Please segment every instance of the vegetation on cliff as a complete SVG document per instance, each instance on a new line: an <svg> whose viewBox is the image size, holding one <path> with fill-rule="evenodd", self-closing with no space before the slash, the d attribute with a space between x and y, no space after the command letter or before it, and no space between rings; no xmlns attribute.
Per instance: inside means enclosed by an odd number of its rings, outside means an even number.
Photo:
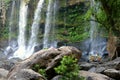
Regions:
<svg viewBox="0 0 120 80"><path fill-rule="evenodd" d="M57 39L61 41L75 42L83 40L89 37L89 31L88 33L90 26L89 21L91 21L90 17L91 15L95 15L95 20L92 20L99 23L100 30L102 28L103 28L107 30L109 34L109 32L119 37L120 29L120 14L119 16L120 10L119 11L120 6L120 2L119 0L113 1L115 0L95 0L97 4L98 2L99 4L98 10L97 12L92 8L90 8L90 1L80 0L75 0L77 1L72 0L66 1L68 0L60 0L60 6L61 4L58 15L58 19L56 23L58 25L56 33L57 35ZM8 36L9 31L8 30L8 26L7 22L2 26L1 27L0 33L1 32L0 38L2 39L6 39ZM37 0L32 4L33 1L31 0L26 0L24 1L29 1L28 5L32 8L31 13L32 14L28 14L29 18L30 18L27 26L30 26L32 21L32 17L35 9L35 5L37 2ZM39 23L45 23L45 13L46 8L44 8L44 12L42 14L42 21ZM5 0L4 2L7 8L10 4L10 0ZM6 18L6 21L9 21L7 19L9 18ZM40 39L42 35L40 33ZM1 25L3 24L1 23L0 23ZM46 2L47 4L47 1Z"/></svg>

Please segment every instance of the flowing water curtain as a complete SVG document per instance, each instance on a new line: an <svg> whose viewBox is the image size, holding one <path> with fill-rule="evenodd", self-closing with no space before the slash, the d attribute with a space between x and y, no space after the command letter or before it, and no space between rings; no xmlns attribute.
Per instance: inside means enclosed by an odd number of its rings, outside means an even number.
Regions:
<svg viewBox="0 0 120 80"><path fill-rule="evenodd" d="M28 6L24 0L21 0L20 6L19 17L19 28L18 41L18 48L16 52L15 50L15 54L14 52L13 57L16 57L23 58L25 54L26 46L26 34L25 36L27 22L27 16L28 10Z"/></svg>
<svg viewBox="0 0 120 80"><path fill-rule="evenodd" d="M95 44L94 44L96 36L98 35L96 35L97 33L97 23L93 20L95 20L95 15L93 14L91 14L90 28L90 36L91 46L91 50L90 54L94 55L94 52ZM95 4L96 4L94 0L91 0L90 2L90 6L93 12L94 9L95 11Z"/></svg>
<svg viewBox="0 0 120 80"><path fill-rule="evenodd" d="M53 0L49 0L48 6L47 9L46 17L45 26L44 33L43 44L43 48L47 48L51 45L50 44L49 40L50 36L51 25L52 17L53 5L53 1L52 3Z"/></svg>
<svg viewBox="0 0 120 80"><path fill-rule="evenodd" d="M40 26L39 26L41 18L41 15L43 6L44 0L39 0L37 7L34 14L34 18L31 28L31 34L27 47L27 49L25 57L28 57L33 54L34 50L34 49L38 44L38 40L37 42L39 29Z"/></svg>
<svg viewBox="0 0 120 80"><path fill-rule="evenodd" d="M59 0L54 0L53 5L53 10L52 14L53 12L52 17L52 23L51 21L52 25L51 24L52 28L51 26L50 37L50 46L48 47L55 47L56 49L57 45L56 35L57 25L58 16L57 18L58 15L59 5Z"/></svg>
<svg viewBox="0 0 120 80"><path fill-rule="evenodd" d="M11 42L12 38L12 32L13 22L14 12L15 8L14 10L15 6L15 1L12 2L12 7L10 16L9 23L9 42ZM10 46L10 43L9 44Z"/></svg>
<svg viewBox="0 0 120 80"><path fill-rule="evenodd" d="M9 25L8 24L9 28L9 38L8 42L9 40L9 45L7 46L10 46L13 50L14 52L17 45L17 40L16 42L17 37L16 39L17 33L17 26L20 26L18 25L19 17L19 12L18 14L19 10L20 4L19 2L21 1L17 0L16 1L12 1L11 7L8 11L8 16L7 16L9 19L8 23Z"/></svg>
<svg viewBox="0 0 120 80"><path fill-rule="evenodd" d="M90 40L91 44L90 47L89 58L91 58L91 56L98 57L100 58L104 55L105 51L104 53L106 46L106 42L104 38L100 36L102 35L101 30L103 30L99 28L99 23L96 22L96 16L99 11L100 3L99 2L95 2L95 0L91 0L90 3L91 3L90 6L92 11L90 25L91 25L90 30Z"/></svg>
<svg viewBox="0 0 120 80"><path fill-rule="evenodd" d="M59 1L57 0L49 0L48 7L47 8L46 19L44 33L43 44L43 48L56 47L57 47L56 35L56 31L55 33L56 29L56 25L57 27L56 23L57 19L57 15L59 7Z"/></svg>

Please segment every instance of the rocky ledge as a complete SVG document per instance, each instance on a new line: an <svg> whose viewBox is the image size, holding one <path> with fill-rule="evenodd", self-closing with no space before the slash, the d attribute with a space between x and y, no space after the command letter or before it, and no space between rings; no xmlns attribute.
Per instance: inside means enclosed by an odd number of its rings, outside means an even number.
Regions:
<svg viewBox="0 0 120 80"><path fill-rule="evenodd" d="M73 54L75 58L80 59L82 54L82 52L76 48L74 47L69 46L65 46L58 48L54 48L44 49L37 52L33 54L33 55L26 59L25 60L15 59L0 61L0 80L45 80L47 79L40 74L31 69L34 64L40 64L40 66L45 68L46 71L50 78L48 79L51 80L60 80L58 79L62 76L58 75L54 75L54 70L53 70L55 66L57 66L60 62L63 56L73 56ZM94 62L83 62L78 61L79 65L81 69L79 72L79 76L82 76L86 78L86 80L119 80L120 78L120 57L119 57L114 60L110 61Z"/></svg>

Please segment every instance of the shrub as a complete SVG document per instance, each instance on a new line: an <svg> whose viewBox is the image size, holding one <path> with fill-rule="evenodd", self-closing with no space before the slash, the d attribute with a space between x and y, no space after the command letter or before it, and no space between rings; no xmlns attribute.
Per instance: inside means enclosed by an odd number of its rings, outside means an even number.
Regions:
<svg viewBox="0 0 120 80"><path fill-rule="evenodd" d="M46 73L45 69L42 69L39 64L34 64L36 65L33 65L32 69L45 77L47 76Z"/></svg>
<svg viewBox="0 0 120 80"><path fill-rule="evenodd" d="M84 80L84 78L83 77L79 77L78 73L79 75L79 67L77 63L77 59L73 58L75 57L68 56L64 56L61 61L60 63L62 64L58 66L59 67L54 68L55 72L60 75L62 75L62 78L59 80Z"/></svg>

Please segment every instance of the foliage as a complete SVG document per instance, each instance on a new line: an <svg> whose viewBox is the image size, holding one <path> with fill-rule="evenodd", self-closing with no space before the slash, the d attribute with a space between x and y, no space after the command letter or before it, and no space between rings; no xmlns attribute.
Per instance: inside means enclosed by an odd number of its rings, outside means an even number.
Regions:
<svg viewBox="0 0 120 80"><path fill-rule="evenodd" d="M4 6L6 10L7 10L10 4L10 1L12 0L4 0L4 4L6 4Z"/></svg>
<svg viewBox="0 0 120 80"><path fill-rule="evenodd" d="M60 63L62 64L58 66L59 67L54 68L56 73L61 74L59 75L63 75L62 76L61 80L74 80L72 79L79 80L84 80L84 78L83 77L79 77L78 73L79 75L79 67L77 63L77 59L73 58L75 57L68 56L64 56L61 61Z"/></svg>
<svg viewBox="0 0 120 80"><path fill-rule="evenodd" d="M99 0L101 3L103 7L103 11L104 9L106 16L107 14L107 21L106 21L109 26L108 26L111 31L112 29L112 31L116 36L120 36L119 34L120 32L120 23L119 25L120 19L120 13L119 15L120 11L120 0Z"/></svg>
<svg viewBox="0 0 120 80"><path fill-rule="evenodd" d="M42 69L39 64L36 64L32 66L32 69L37 72L39 73L45 77L47 76L46 73L45 69Z"/></svg>
<svg viewBox="0 0 120 80"><path fill-rule="evenodd" d="M1 32L0 36L0 40L3 40L8 39L9 30L8 27L1 27L0 32Z"/></svg>
<svg viewBox="0 0 120 80"><path fill-rule="evenodd" d="M84 22L84 18L83 16L86 11L88 6L86 6L84 2L79 3L81 4L77 3L76 4L71 6L71 5L68 6L67 4L67 6L60 9L59 20L58 24L59 23L63 24L61 25L60 26L58 32L57 39L60 40L66 41L71 43L72 42L78 42L83 40L87 38L88 38L89 34L88 36L88 32L85 31L85 29L88 25L88 22Z"/></svg>
<svg viewBox="0 0 120 80"><path fill-rule="evenodd" d="M102 28L106 28L106 31L107 29L110 33L113 32L116 36L120 36L119 34L120 32L120 22L119 24L120 20L120 13L119 15L120 11L120 0L95 0L95 4L96 2L95 6L94 6L90 8L89 9L86 14L84 19L87 20L91 20L91 15L94 15L95 19L92 21L98 22L99 23L101 28L104 27ZM97 3L98 5L96 5ZM97 6L97 8L95 7Z"/></svg>

